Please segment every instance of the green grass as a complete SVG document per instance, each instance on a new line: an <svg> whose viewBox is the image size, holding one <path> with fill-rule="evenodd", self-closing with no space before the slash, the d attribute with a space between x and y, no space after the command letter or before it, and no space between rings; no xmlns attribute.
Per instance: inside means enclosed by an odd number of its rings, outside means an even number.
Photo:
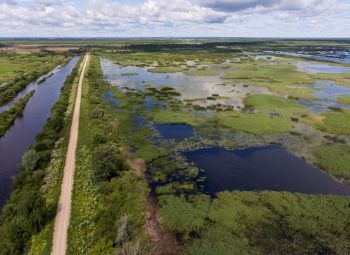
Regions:
<svg viewBox="0 0 350 255"><path fill-rule="evenodd" d="M345 179L350 180L350 145L322 145L315 148L314 153L316 157L318 164L324 169L332 173L336 177Z"/></svg>
<svg viewBox="0 0 350 255"><path fill-rule="evenodd" d="M326 80L332 81L340 85L346 86L350 86L350 73L315 73L317 74L313 74L313 76L315 79Z"/></svg>
<svg viewBox="0 0 350 255"><path fill-rule="evenodd" d="M21 115L27 103L34 93L34 91L31 91L17 102L13 105L7 110L1 113L0 114L0 137L2 137L8 129L9 129L16 119L18 117Z"/></svg>
<svg viewBox="0 0 350 255"><path fill-rule="evenodd" d="M182 72L183 69L181 67L173 66L167 66L165 67L155 67L147 70L150 72L157 73L171 73Z"/></svg>
<svg viewBox="0 0 350 255"><path fill-rule="evenodd" d="M23 61L30 61L33 57L34 59L32 63L26 63L29 65L25 72L20 72L3 86L0 87L0 106L6 103L12 99L31 82L37 79L41 76L47 73L57 66L68 62L69 58L62 55L58 55L43 57L42 58L36 57L36 58L29 54L28 59L24 59Z"/></svg>
<svg viewBox="0 0 350 255"><path fill-rule="evenodd" d="M195 116L193 113L185 111L180 111L164 110L162 111L157 111L148 116L152 117L151 118L155 123L164 124L186 124L191 125L195 127L204 124L204 120L199 117Z"/></svg>
<svg viewBox="0 0 350 255"><path fill-rule="evenodd" d="M288 121L278 117L270 117L264 114L254 114L242 113L234 111L230 111L228 112L218 112L216 115L216 120L218 125L235 130L258 135L286 133L289 131L289 126Z"/></svg>
<svg viewBox="0 0 350 255"><path fill-rule="evenodd" d="M260 64L253 62L252 63L232 64L233 69L226 71L222 77L224 79L232 79L252 85L269 88L268 89L272 92L293 98L298 98L313 99L313 90L305 86L314 82L314 78L304 72L299 72L295 66L283 64L275 65L264 65L264 62L259 62Z"/></svg>
<svg viewBox="0 0 350 255"><path fill-rule="evenodd" d="M337 100L338 103L350 105L350 96L346 96L342 97L338 97Z"/></svg>
<svg viewBox="0 0 350 255"><path fill-rule="evenodd" d="M214 71L210 70L187 70L189 71L184 71L184 74L191 76L215 76L219 74Z"/></svg>
<svg viewBox="0 0 350 255"><path fill-rule="evenodd" d="M264 82L265 81L269 82L287 84L285 83L292 84L299 84L312 83L314 80L307 75L302 72L299 72L295 66L291 65L282 65L284 64L276 65L249 65L245 64L244 68L240 68L237 70L230 70L224 73L222 77L224 79L241 79L243 80L248 79L252 79L255 81L260 81Z"/></svg>
<svg viewBox="0 0 350 255"><path fill-rule="evenodd" d="M320 119L316 119L314 118L311 123L313 124L313 126L322 131L333 134L340 135L349 135L350 133L350 111L345 111L343 112L330 112L322 113Z"/></svg>
<svg viewBox="0 0 350 255"><path fill-rule="evenodd" d="M307 113L306 107L299 104L294 100L284 98L270 95L258 94L253 94L255 95L250 95L245 98L244 101L245 106L249 108L253 108L263 113L277 113L282 116L287 117L294 115L303 115Z"/></svg>

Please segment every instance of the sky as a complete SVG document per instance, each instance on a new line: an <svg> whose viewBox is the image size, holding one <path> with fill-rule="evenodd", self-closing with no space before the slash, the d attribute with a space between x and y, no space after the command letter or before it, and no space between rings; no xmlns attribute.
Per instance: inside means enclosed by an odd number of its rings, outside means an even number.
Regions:
<svg viewBox="0 0 350 255"><path fill-rule="evenodd" d="M0 0L0 37L310 37L344 37L350 38L350 0L85 0L36 0Z"/></svg>

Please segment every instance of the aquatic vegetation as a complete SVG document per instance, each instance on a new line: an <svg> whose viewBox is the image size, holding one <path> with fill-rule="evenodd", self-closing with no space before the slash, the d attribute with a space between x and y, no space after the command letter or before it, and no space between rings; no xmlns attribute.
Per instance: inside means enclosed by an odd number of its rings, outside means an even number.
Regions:
<svg viewBox="0 0 350 255"><path fill-rule="evenodd" d="M208 70L193 69L186 71L184 71L184 74L191 76L215 76L219 74L214 71L210 70Z"/></svg>
<svg viewBox="0 0 350 255"><path fill-rule="evenodd" d="M348 96L344 97L338 97L337 100L338 103L350 105L350 97Z"/></svg>
<svg viewBox="0 0 350 255"><path fill-rule="evenodd" d="M261 113L257 114L249 113L243 113L235 111L225 111L216 113L216 121L218 125L238 131L240 131L258 135L271 134L286 133L290 130L289 126L289 122L279 117L272 117Z"/></svg>
<svg viewBox="0 0 350 255"><path fill-rule="evenodd" d="M184 196L174 196L171 195L167 196L161 196L161 205L160 214L165 226L170 230L182 234L184 239L188 239L191 232L198 232L204 227L205 221L209 208L210 200L208 196L203 195L191 196L189 198L189 203Z"/></svg>
<svg viewBox="0 0 350 255"><path fill-rule="evenodd" d="M164 67L155 67L147 70L150 72L157 73L171 73L182 72L183 68L182 67L172 66L166 66Z"/></svg>
<svg viewBox="0 0 350 255"><path fill-rule="evenodd" d="M138 73L134 72L130 72L128 73L122 73L121 76L135 76L140 75Z"/></svg>
<svg viewBox="0 0 350 255"><path fill-rule="evenodd" d="M315 196L278 192L222 192L209 203L203 196L199 196L196 202L194 198L175 197L171 195L161 196L161 215L165 225L179 235L184 242L185 250L190 254L218 254L232 254L232 250L238 251L242 254L264 254L268 253L281 254L285 252L298 254L309 253L317 253L320 249L344 255L348 253L349 235L347 227L350 215L348 210L342 210L348 203L347 198L328 196ZM195 219L190 221L187 219Z"/></svg>
<svg viewBox="0 0 350 255"><path fill-rule="evenodd" d="M332 81L338 84L345 86L350 86L350 73L315 73L317 74L313 74L313 76L315 79L326 80Z"/></svg>
<svg viewBox="0 0 350 255"><path fill-rule="evenodd" d="M343 135L349 135L350 133L350 111L342 111L340 112L329 112L323 113L320 115L314 116L311 120L311 124L316 128L322 131L327 132L332 134Z"/></svg>
<svg viewBox="0 0 350 255"><path fill-rule="evenodd" d="M255 86L264 87L268 88L271 92L274 92L282 95L286 95L292 98L313 98L312 94L313 90L309 88L303 86L314 82L314 79L307 74L302 72L298 71L295 66L282 64L278 65L258 65L254 63L246 63L241 66L239 64L235 64L233 69L225 72L222 77L224 79L232 79L236 80L240 82L247 83Z"/></svg>
<svg viewBox="0 0 350 255"><path fill-rule="evenodd" d="M293 115L303 115L307 113L306 107L303 106L297 103L295 100L287 99L280 97L269 95L260 94L251 95L247 96L244 100L245 107L249 109L255 109L259 112L266 113L275 113L281 116L285 117L289 117Z"/></svg>
<svg viewBox="0 0 350 255"><path fill-rule="evenodd" d="M152 145L147 145L143 146L133 154L133 157L136 158L141 158L145 160L147 162L151 162L156 159L162 156L166 155L166 151L164 149L158 148Z"/></svg>
<svg viewBox="0 0 350 255"><path fill-rule="evenodd" d="M158 111L154 112L149 115L153 122L161 124L186 124L191 125L195 127L204 124L204 119L203 119L191 112L187 111L180 111L164 110L162 111Z"/></svg>
<svg viewBox="0 0 350 255"><path fill-rule="evenodd" d="M314 153L317 159L317 163L323 168L331 172L334 176L348 180L350 179L350 145L330 145L322 145L315 148Z"/></svg>
<svg viewBox="0 0 350 255"><path fill-rule="evenodd" d="M0 137L3 136L10 126L13 124L17 117L19 117L22 113L27 103L34 93L34 91L31 91L12 106L11 108L4 112L0 113Z"/></svg>

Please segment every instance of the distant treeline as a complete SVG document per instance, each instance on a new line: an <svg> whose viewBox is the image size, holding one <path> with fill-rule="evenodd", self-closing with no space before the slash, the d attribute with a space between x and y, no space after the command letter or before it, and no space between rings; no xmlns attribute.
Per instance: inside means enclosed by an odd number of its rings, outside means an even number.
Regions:
<svg viewBox="0 0 350 255"><path fill-rule="evenodd" d="M7 43L3 42L0 42L0 48L4 48L11 47L15 44L13 43L5 42Z"/></svg>
<svg viewBox="0 0 350 255"><path fill-rule="evenodd" d="M180 49L180 50L203 49L212 49L220 47L228 47L232 46L237 47L256 46L260 46L265 44L268 42L264 41L243 41L239 42L237 41L235 42L219 42L197 43L165 43L167 44L162 43L142 44L137 44L127 45L123 48L130 50L152 51L169 50L175 50Z"/></svg>

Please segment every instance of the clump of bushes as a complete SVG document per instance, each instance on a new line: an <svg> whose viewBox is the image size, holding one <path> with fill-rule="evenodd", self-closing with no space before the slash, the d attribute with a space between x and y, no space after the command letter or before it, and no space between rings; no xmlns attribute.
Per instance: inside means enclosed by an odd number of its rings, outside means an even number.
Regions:
<svg viewBox="0 0 350 255"><path fill-rule="evenodd" d="M121 171L125 170L126 167L117 147L113 142L108 144L103 144L97 147L93 154L93 177L95 182L99 182L108 181L112 178L116 176Z"/></svg>

